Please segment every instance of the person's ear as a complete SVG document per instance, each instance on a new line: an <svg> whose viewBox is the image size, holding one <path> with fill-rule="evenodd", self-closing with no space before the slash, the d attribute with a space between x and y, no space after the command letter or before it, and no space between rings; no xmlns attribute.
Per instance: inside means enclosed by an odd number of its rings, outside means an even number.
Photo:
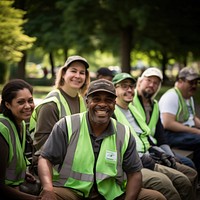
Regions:
<svg viewBox="0 0 200 200"><path fill-rule="evenodd" d="M11 103L5 102L5 105L9 110L11 106L10 104Z"/></svg>

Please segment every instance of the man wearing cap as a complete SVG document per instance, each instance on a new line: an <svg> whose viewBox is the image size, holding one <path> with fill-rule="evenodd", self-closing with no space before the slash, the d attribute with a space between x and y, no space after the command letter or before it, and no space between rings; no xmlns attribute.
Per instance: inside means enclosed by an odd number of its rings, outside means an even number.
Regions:
<svg viewBox="0 0 200 200"><path fill-rule="evenodd" d="M151 131L151 134L150 139L152 143L158 146L159 146L169 155L176 158L176 160L180 160L182 163L187 165L193 168L195 168L194 164L192 160L186 157L182 156L178 154L174 155L174 154L168 144L168 143L164 129L160 119L160 114L159 109L158 102L155 98L161 87L161 84L163 80L163 76L161 71L157 68L153 67L146 69L139 78L138 78L134 96L133 101L134 106L136 107L146 122L149 127Z"/></svg>
<svg viewBox="0 0 200 200"><path fill-rule="evenodd" d="M112 81L112 79L114 75L113 71L108 68L104 67L102 67L98 69L96 73L97 74L96 77L98 79L105 79L111 81Z"/></svg>
<svg viewBox="0 0 200 200"><path fill-rule="evenodd" d="M156 191L145 189L141 189L141 172L142 165L137 152L135 141L128 127L119 123L115 120L111 118L114 112L116 95L113 83L107 80L102 79L91 82L86 97L86 102L88 111L81 113L65 117L59 120L55 125L42 150L38 165L39 175L43 188L41 195L42 199L46 199L50 200L55 199L71 199L76 200L80 199L111 200L117 199L118 200L131 200L142 199L146 200L165 199L163 195ZM52 183L52 166L58 165L59 173L59 179Z"/></svg>
<svg viewBox="0 0 200 200"><path fill-rule="evenodd" d="M126 73L121 73L114 76L112 81L115 86L117 95L114 116L119 122L128 126L136 140L137 150L143 163L144 169L142 169L143 181L144 187L153 189L157 190L163 194L166 198L171 200L184 199L194 199L195 193L193 190L192 184L195 184L194 191L196 188L196 171L187 166L183 165L182 166L178 165L177 167L180 171L174 169L174 161L162 150L157 146L149 141L150 136L151 132L144 119L139 112L136 107L134 107L132 103L134 94L134 88L135 81L131 75ZM163 159L162 165L156 163L157 161L150 154L151 152L155 152L156 149L159 153L165 160ZM190 182L188 178L191 178L191 182ZM164 162L166 166L168 167L164 166ZM181 169L183 173L185 174L181 173Z"/></svg>
<svg viewBox="0 0 200 200"><path fill-rule="evenodd" d="M69 56L64 65L60 67L56 75L55 85L54 89L47 94L47 95L35 108L30 121L30 129L32 133L33 137L33 144L36 150L34 156L32 168L37 175L37 164L38 156L40 155L40 151L43 145L47 139L55 123L61 118L65 116L86 111L86 107L84 99L82 95L83 91L87 89L90 79L88 69L89 65L86 59L78 55L72 55L74 56Z"/></svg>
<svg viewBox="0 0 200 200"><path fill-rule="evenodd" d="M194 150L193 160L195 164L198 173L200 178L200 119L196 116L195 112L194 101L193 97L197 89L198 80L200 79L199 73L195 69L191 67L186 67L179 71L177 80L174 88L170 89L165 93L162 96L159 101L159 107L161 114L161 119L164 127L167 134L168 140L171 147L176 147L181 149L190 150Z"/></svg>

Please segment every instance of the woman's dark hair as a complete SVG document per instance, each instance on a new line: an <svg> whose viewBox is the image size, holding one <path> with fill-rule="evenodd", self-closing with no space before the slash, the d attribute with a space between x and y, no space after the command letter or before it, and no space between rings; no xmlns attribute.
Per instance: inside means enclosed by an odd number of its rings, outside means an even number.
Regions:
<svg viewBox="0 0 200 200"><path fill-rule="evenodd" d="M23 90L25 88L29 90L32 95L33 93L33 89L31 85L25 81L21 79L11 79L3 88L1 98L0 113L1 113L5 114L3 115L9 118L13 121L13 120L15 121L12 113L6 106L5 104L6 102L11 103L14 98L16 97L17 93L19 90Z"/></svg>

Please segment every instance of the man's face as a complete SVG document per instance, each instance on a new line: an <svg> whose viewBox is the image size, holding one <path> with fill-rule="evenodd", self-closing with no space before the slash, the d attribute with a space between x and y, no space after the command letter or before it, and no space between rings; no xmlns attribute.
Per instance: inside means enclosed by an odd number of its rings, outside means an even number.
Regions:
<svg viewBox="0 0 200 200"><path fill-rule="evenodd" d="M126 79L120 82L121 83L116 84L115 89L116 87L117 101L120 105L126 105L133 101L134 91L135 85L131 79Z"/></svg>
<svg viewBox="0 0 200 200"><path fill-rule="evenodd" d="M197 89L198 84L198 80L197 79L193 80L190 81L185 79L186 80L181 80L181 85L182 85L181 87L184 92L184 95L182 95L186 98L190 98L192 95L193 97Z"/></svg>
<svg viewBox="0 0 200 200"><path fill-rule="evenodd" d="M116 97L113 95L107 92L103 92L103 91L101 92L97 92L90 95L88 97L86 100L88 111L89 109L89 115L90 123L92 124L99 125L107 125L109 122L110 118L113 114L115 107L115 101Z"/></svg>
<svg viewBox="0 0 200 200"><path fill-rule="evenodd" d="M149 77L144 77L139 84L138 91L139 89L139 94L148 99L150 99L157 91L159 87L160 83L160 79L156 76L151 76Z"/></svg>

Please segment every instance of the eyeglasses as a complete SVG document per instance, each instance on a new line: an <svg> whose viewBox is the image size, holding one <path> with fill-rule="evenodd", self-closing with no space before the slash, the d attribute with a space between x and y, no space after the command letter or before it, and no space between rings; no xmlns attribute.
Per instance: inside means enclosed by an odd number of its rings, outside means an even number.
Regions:
<svg viewBox="0 0 200 200"><path fill-rule="evenodd" d="M122 83L115 86L117 87L115 88L120 87L124 90L129 90L127 89L131 88L131 90L135 88L135 84L130 84Z"/></svg>
<svg viewBox="0 0 200 200"><path fill-rule="evenodd" d="M192 81L185 80L185 82L187 82L190 86L197 85L198 85L198 80L190 80Z"/></svg>

